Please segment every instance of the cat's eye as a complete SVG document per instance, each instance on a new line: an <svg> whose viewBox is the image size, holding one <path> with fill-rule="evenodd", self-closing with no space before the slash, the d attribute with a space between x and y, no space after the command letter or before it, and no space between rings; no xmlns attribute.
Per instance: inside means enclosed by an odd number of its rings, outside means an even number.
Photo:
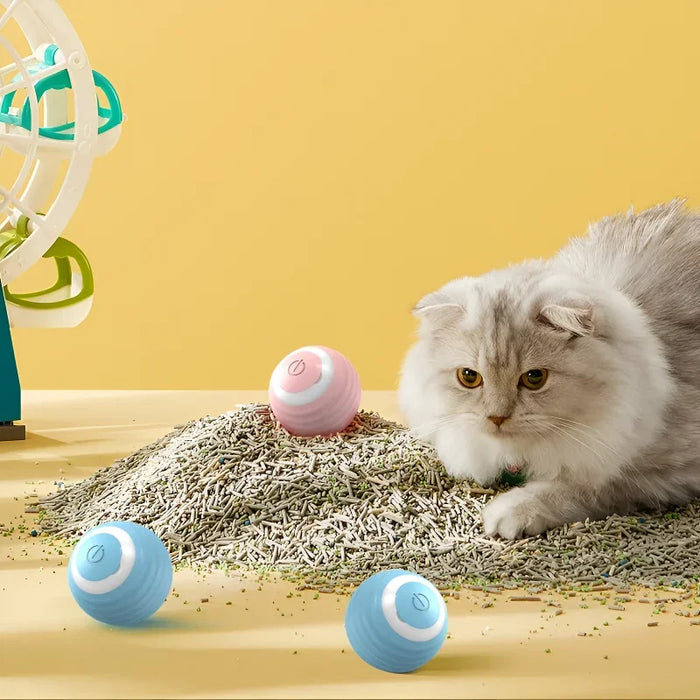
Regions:
<svg viewBox="0 0 700 700"><path fill-rule="evenodd" d="M482 384L483 380L481 375L476 371L469 368L461 368L457 370L457 377L460 383L467 388L475 388Z"/></svg>
<svg viewBox="0 0 700 700"><path fill-rule="evenodd" d="M539 390L546 382L548 374L547 369L533 369L521 374L519 383L526 388L532 390Z"/></svg>

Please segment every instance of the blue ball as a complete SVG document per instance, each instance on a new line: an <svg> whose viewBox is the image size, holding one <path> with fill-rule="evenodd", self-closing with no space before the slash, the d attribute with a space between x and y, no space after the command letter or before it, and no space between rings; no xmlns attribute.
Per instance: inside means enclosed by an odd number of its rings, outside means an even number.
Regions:
<svg viewBox="0 0 700 700"><path fill-rule="evenodd" d="M406 673L421 667L436 655L443 643L447 633L447 609L441 594L427 579L399 568L380 572L365 580L353 594L346 609L345 626L347 637L354 651L367 663L381 670L396 673Z"/></svg>
<svg viewBox="0 0 700 700"><path fill-rule="evenodd" d="M161 607L171 588L173 576L173 568L169 554L160 539L149 529L133 522L115 521L100 525L87 532L78 542L71 555L68 567L68 577L71 593L82 610L95 619L106 624L117 626L132 626L144 621Z"/></svg>

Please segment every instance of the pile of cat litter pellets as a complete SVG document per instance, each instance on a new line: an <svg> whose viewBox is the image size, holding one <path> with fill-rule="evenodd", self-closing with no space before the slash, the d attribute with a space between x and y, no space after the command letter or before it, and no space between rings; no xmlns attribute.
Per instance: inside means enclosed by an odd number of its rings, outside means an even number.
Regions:
<svg viewBox="0 0 700 700"><path fill-rule="evenodd" d="M548 587L565 583L615 582L650 585L691 580L700 574L700 512L696 503L672 513L609 517L605 520L570 524L538 536L510 542L484 536L480 519L481 508L499 492L449 478L432 447L414 438L407 429L372 412L360 412L348 430L332 438L293 437L278 425L266 404L247 404L232 412L191 422L80 482L69 485L42 500L42 530L62 538L76 539L96 524L110 520L130 520L152 528L165 542L175 562L199 567L271 570L311 588L332 588L357 584L380 569L403 567L423 575L443 589L477 581L510 585L525 583Z"/></svg>

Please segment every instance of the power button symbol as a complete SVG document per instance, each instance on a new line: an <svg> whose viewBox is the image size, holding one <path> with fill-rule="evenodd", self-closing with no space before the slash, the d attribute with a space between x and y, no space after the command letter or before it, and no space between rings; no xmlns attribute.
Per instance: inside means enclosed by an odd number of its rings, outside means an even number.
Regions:
<svg viewBox="0 0 700 700"><path fill-rule="evenodd" d="M422 612L429 610L430 606L430 602L428 598L425 594L419 593L413 593L412 598L412 602L413 606L417 611Z"/></svg>
<svg viewBox="0 0 700 700"><path fill-rule="evenodd" d="M101 545L94 545L87 550L86 559L89 563L99 563L103 558L105 553L104 550L104 546L100 544Z"/></svg>
<svg viewBox="0 0 700 700"><path fill-rule="evenodd" d="M301 375L304 371L306 367L305 363L303 359L299 359L291 362L288 367L288 374L292 376L296 376Z"/></svg>

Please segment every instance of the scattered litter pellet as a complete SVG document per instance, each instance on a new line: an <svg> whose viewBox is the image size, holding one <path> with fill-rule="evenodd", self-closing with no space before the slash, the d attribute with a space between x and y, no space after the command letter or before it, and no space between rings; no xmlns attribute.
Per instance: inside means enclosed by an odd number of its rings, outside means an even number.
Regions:
<svg viewBox="0 0 700 700"><path fill-rule="evenodd" d="M624 611L625 611L625 607L621 605L609 605L608 608L609 610Z"/></svg>
<svg viewBox="0 0 700 700"><path fill-rule="evenodd" d="M654 621L652 622L648 622L647 625L649 627L656 627L658 626L658 622Z"/></svg>
<svg viewBox="0 0 700 700"><path fill-rule="evenodd" d="M587 635L587 633L585 632L579 632L578 631L577 636L582 637L586 637Z"/></svg>
<svg viewBox="0 0 700 700"><path fill-rule="evenodd" d="M132 520L151 528L166 543L175 564L279 571L285 579L334 590L339 584L358 585L369 575L385 568L405 568L425 576L439 588L480 581L509 590L526 585L536 591L567 584L612 587L619 593L629 590L629 583L655 587L663 579L685 584L700 573L700 549L695 546L700 515L700 500L676 510L678 517L671 520L657 514L618 516L566 525L539 536L510 541L484 536L480 514L485 504L507 488L484 488L448 477L433 448L417 439L409 430L372 412L361 411L346 432L330 438L292 436L279 426L265 404L244 404L235 411L194 420L80 482L67 484L39 502L46 512L40 526L45 533L76 539L104 520Z"/></svg>
<svg viewBox="0 0 700 700"><path fill-rule="evenodd" d="M646 604L650 604L650 600L645 598L642 598L638 600L639 603Z"/></svg>
<svg viewBox="0 0 700 700"><path fill-rule="evenodd" d="M554 615L557 616L564 614L564 611L561 609L556 609Z"/></svg>
<svg viewBox="0 0 700 700"><path fill-rule="evenodd" d="M535 596L510 596L509 600L515 602L537 602L542 600L541 597Z"/></svg>
<svg viewBox="0 0 700 700"><path fill-rule="evenodd" d="M207 603L209 602L209 598L201 598L200 601L202 603Z"/></svg>
<svg viewBox="0 0 700 700"><path fill-rule="evenodd" d="M689 624L692 625L700 625L700 620L690 620Z"/></svg>

